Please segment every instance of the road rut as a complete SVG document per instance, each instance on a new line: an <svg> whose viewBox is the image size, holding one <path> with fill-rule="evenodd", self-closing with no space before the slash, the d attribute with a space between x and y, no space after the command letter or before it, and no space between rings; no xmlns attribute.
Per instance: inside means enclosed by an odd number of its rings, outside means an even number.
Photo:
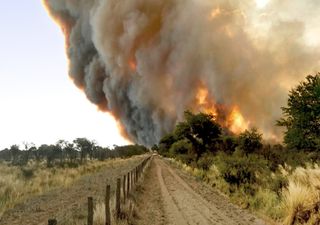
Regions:
<svg viewBox="0 0 320 225"><path fill-rule="evenodd" d="M204 191L205 187L201 187L196 190L192 187L179 175L177 170L173 168L161 159L156 157L155 159L156 173L157 178L154 178L160 187L164 211L164 215L166 218L166 224L171 225L187 225L185 224L194 225L198 224L205 225L265 225L266 223L245 211L232 204L223 196L216 192L208 190ZM209 196L203 197L204 194Z"/></svg>

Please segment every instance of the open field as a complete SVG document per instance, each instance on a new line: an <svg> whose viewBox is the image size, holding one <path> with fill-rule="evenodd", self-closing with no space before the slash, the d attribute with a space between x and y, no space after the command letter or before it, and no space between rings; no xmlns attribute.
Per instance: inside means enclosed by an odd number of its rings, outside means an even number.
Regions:
<svg viewBox="0 0 320 225"><path fill-rule="evenodd" d="M144 156L136 156L129 159L113 159L102 162L93 163L83 167L84 169L78 168L79 172L73 172L69 169L52 172L48 172L46 176L42 175L42 179L47 180L51 183L56 180L61 181L53 185L46 184L43 189L38 189L32 193L32 188L37 183L25 183L25 191L23 191L23 184L17 186L22 194L20 199L16 201L21 203L12 208L4 212L0 220L0 224L20 225L24 223L31 224L46 224L49 218L58 218L59 224L82 224L86 219L86 204L88 196L92 196L98 202L104 195L106 183L114 184L116 178L124 174L134 167L146 157ZM115 186L111 186L111 193L114 193ZM36 175L33 180L41 179ZM74 177L70 181L66 182L69 177ZM71 175L76 173L77 176Z"/></svg>

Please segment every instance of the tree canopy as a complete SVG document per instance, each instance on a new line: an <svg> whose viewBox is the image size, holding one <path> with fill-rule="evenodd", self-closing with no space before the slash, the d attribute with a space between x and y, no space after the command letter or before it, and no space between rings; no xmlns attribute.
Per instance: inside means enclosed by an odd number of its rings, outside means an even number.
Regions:
<svg viewBox="0 0 320 225"><path fill-rule="evenodd" d="M161 139L159 144L160 152L168 152L170 148L173 144L177 142L177 143L172 150L174 152L180 152L191 151L191 149L195 153L197 158L216 143L221 134L222 130L219 124L215 120L214 116L209 114L201 113L194 114L190 111L186 111L184 117L185 115L185 120L177 124L172 134L168 134ZM181 146L184 143L189 143L187 148ZM178 149L181 147L182 149Z"/></svg>
<svg viewBox="0 0 320 225"><path fill-rule="evenodd" d="M306 77L306 80L302 82L296 87L290 91L288 100L287 107L282 107L283 117L276 123L280 126L284 126L288 129L285 133L284 141L288 146L290 148L301 149L320 150L320 72L314 76L310 75Z"/></svg>

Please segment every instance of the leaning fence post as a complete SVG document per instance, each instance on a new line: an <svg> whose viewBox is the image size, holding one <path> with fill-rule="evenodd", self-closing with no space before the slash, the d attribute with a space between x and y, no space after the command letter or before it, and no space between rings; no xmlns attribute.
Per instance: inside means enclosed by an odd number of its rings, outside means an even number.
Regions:
<svg viewBox="0 0 320 225"><path fill-rule="evenodd" d="M116 217L119 218L120 216L120 193L121 183L121 179L119 178L117 179L116 194Z"/></svg>
<svg viewBox="0 0 320 225"><path fill-rule="evenodd" d="M57 220L55 219L49 219L48 221L48 225L57 225Z"/></svg>
<svg viewBox="0 0 320 225"><path fill-rule="evenodd" d="M93 225L93 212L94 214L93 209L93 199L92 197L88 197L88 212L87 225Z"/></svg>
<svg viewBox="0 0 320 225"><path fill-rule="evenodd" d="M110 185L107 185L106 188L105 204L105 219L106 217L105 225L111 225L110 210Z"/></svg>

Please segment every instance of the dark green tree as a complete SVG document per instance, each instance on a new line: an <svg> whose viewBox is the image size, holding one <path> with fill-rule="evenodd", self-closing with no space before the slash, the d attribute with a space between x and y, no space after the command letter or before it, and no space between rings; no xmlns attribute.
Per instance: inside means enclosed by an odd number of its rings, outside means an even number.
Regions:
<svg viewBox="0 0 320 225"><path fill-rule="evenodd" d="M280 120L276 121L279 126L283 126L287 128L287 130L285 133L284 141L289 148L302 149L316 150L320 150L320 73L313 76L310 75L306 77L306 80L302 82L296 87L290 91L288 100L287 107L282 107L283 116Z"/></svg>
<svg viewBox="0 0 320 225"><path fill-rule="evenodd" d="M170 133L166 135L160 140L159 145L159 153L165 155L168 153L171 146L176 140L173 134Z"/></svg>
<svg viewBox="0 0 320 225"><path fill-rule="evenodd" d="M251 130L246 130L242 133L239 136L238 140L239 148L245 152L247 156L250 153L252 153L257 150L258 150L263 146L262 143L262 134L259 133L256 128L252 128Z"/></svg>
<svg viewBox="0 0 320 225"><path fill-rule="evenodd" d="M194 114L189 111L185 111L185 121L178 123L174 131L175 139L180 140L186 139L190 141L194 148L193 148L196 154L197 160L207 149L214 150L214 145L217 141L221 134L222 130L220 125L215 121L215 117L213 115L202 113Z"/></svg>

